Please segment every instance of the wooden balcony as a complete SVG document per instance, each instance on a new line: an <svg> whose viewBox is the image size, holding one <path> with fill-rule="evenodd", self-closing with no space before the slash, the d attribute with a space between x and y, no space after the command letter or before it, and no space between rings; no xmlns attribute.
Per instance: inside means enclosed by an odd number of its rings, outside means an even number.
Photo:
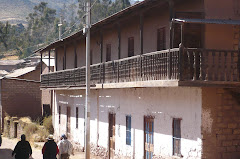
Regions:
<svg viewBox="0 0 240 159"><path fill-rule="evenodd" d="M177 81L179 86L190 86L194 85L198 86L213 85L224 85L233 86L240 83L240 55L238 51L216 50L185 48L177 48L168 50L154 52L122 59L91 65L91 85L115 83L114 84L119 83L149 81L159 82L160 81ZM85 67L81 67L79 68L64 70L41 75L41 88L47 88L72 87L85 87Z"/></svg>

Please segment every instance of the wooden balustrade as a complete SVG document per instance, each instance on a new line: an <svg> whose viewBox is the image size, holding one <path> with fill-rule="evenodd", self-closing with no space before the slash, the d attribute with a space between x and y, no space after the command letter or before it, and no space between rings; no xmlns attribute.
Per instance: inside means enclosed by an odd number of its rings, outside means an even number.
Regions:
<svg viewBox="0 0 240 159"><path fill-rule="evenodd" d="M238 82L240 77L240 60L238 51L213 50L203 49L179 48L154 52L122 59L96 64L90 66L91 81L91 85L97 84L129 82L139 81L162 80L196 81L231 81ZM85 86L85 67L80 67L82 68L69 69L41 75L41 86L44 87Z"/></svg>
<svg viewBox="0 0 240 159"><path fill-rule="evenodd" d="M237 51L218 50L202 49L184 49L183 56L183 61L184 59L183 65L182 80L190 80L197 81L195 80L208 81L222 81L235 82L239 82L240 71L240 67L239 63L240 61L239 56L239 52Z"/></svg>

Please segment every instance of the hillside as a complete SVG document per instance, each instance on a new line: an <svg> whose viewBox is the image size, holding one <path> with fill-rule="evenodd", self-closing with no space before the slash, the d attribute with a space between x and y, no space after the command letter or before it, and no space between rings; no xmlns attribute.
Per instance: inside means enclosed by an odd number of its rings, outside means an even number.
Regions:
<svg viewBox="0 0 240 159"><path fill-rule="evenodd" d="M58 10L62 7L64 3L67 4L77 3L77 0L0 0L0 21L8 21L12 24L22 23L26 23L26 18L30 12L32 12L33 9L35 5L36 5L43 1L48 3L50 8L54 8L54 9Z"/></svg>

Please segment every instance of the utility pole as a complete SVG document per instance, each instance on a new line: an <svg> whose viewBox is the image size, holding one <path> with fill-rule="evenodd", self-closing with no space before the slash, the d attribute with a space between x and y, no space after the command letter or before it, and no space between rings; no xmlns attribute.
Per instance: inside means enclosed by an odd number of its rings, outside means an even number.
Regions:
<svg viewBox="0 0 240 159"><path fill-rule="evenodd" d="M60 15L60 21L58 25L59 29L59 40L61 40L62 30L62 17Z"/></svg>
<svg viewBox="0 0 240 159"><path fill-rule="evenodd" d="M86 33L86 91L85 96L86 94L85 101L85 151L85 159L90 159L90 37L91 19L91 15L90 10L91 12L90 4L90 0L86 0L86 29L85 27Z"/></svg>

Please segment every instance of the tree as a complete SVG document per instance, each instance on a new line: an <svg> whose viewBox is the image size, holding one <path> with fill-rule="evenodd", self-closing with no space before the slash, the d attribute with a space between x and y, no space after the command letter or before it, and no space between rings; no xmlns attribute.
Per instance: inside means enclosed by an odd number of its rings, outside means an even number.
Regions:
<svg viewBox="0 0 240 159"><path fill-rule="evenodd" d="M7 40L9 32L9 28L10 26L7 21L6 24L4 24L0 22L0 45L2 43L7 50L8 45L7 44Z"/></svg>

